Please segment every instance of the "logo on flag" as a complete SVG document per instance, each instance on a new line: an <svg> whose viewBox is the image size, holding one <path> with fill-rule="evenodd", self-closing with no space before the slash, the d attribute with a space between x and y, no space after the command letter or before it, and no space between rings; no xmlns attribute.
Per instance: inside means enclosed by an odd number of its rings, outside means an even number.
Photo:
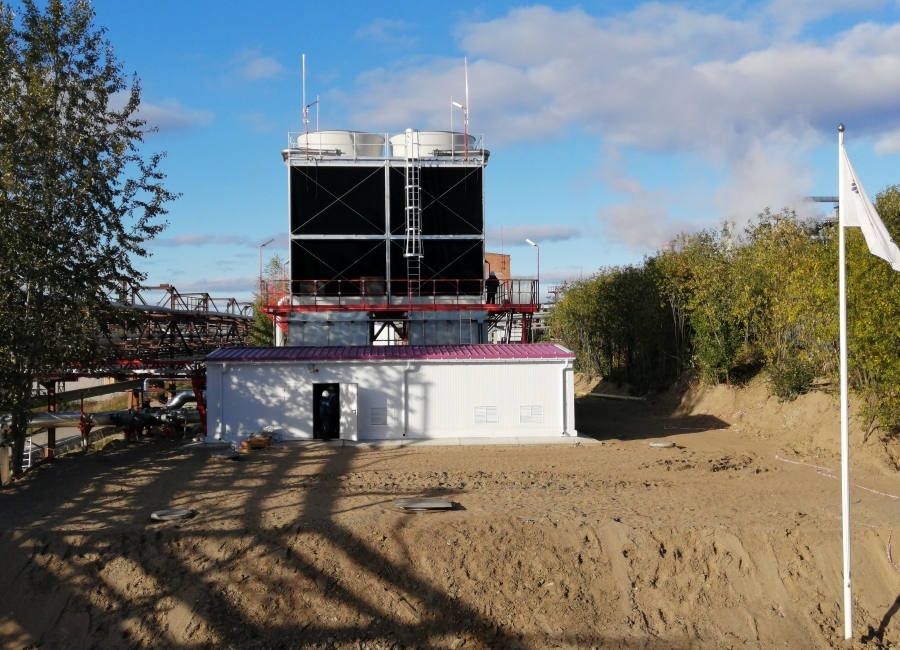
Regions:
<svg viewBox="0 0 900 650"><path fill-rule="evenodd" d="M851 188L854 193L859 194L859 190L857 184L855 180L854 179L851 183Z"/></svg>

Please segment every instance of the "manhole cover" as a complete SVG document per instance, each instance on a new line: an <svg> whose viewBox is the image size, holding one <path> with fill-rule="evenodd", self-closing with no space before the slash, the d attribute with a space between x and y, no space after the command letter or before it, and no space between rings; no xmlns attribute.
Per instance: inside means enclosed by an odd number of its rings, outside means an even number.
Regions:
<svg viewBox="0 0 900 650"><path fill-rule="evenodd" d="M405 499L395 500L394 505L399 508L410 511L418 511L447 510L452 509L452 503L444 499L436 498L422 498L418 499Z"/></svg>
<svg viewBox="0 0 900 650"><path fill-rule="evenodd" d="M152 520L159 521L165 521L183 519L187 519L193 517L195 513L194 511L186 509L171 509L169 510L161 510L153 512L150 517Z"/></svg>

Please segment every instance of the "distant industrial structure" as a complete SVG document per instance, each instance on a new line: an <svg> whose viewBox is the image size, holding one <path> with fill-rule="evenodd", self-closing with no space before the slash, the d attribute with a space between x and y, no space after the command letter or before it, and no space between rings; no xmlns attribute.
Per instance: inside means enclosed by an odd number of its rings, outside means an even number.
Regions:
<svg viewBox="0 0 900 650"><path fill-rule="evenodd" d="M35 402L45 402L47 411L33 415L30 429L33 436L46 430L46 444L32 444L32 436L28 437L23 465L29 469L37 456L53 457L63 448L87 446L92 428L100 423L121 425L129 437L141 428L148 420L135 414L148 395L147 386L151 383L168 384L169 400L163 416L170 430L187 421L199 423L206 432L205 387L205 356L217 349L247 345L253 320L251 304L229 298L218 298L204 292L181 293L170 283L156 286L122 286L124 299L111 296L115 310L99 324L98 344L105 353L100 360L88 366L76 363L64 364L54 372L34 383L33 394ZM124 391L131 393L129 412L88 415L82 411L59 412L58 407L68 403L84 408L84 400ZM175 383L178 379L191 381L192 401L198 408L185 412L182 407L186 395L176 401ZM57 448L57 428L78 427L81 439L67 439ZM80 380L93 379L95 385L85 385ZM5 424L0 413L0 427Z"/></svg>

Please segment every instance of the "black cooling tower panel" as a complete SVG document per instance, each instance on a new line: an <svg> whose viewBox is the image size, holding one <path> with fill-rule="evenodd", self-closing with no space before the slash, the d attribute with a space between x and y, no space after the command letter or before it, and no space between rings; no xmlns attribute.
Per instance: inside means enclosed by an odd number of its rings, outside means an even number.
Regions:
<svg viewBox="0 0 900 650"><path fill-rule="evenodd" d="M455 239L453 240L425 240L421 242L423 254L421 261L421 279L480 279L483 273L483 241L479 239ZM393 239L391 246L391 258L392 278L397 279L407 279L407 260L404 256L405 239Z"/></svg>
<svg viewBox="0 0 900 650"><path fill-rule="evenodd" d="M484 229L483 192L483 169L479 167L459 167L441 166L437 167L420 167L421 232L425 235L463 235L482 234ZM405 170L404 166L393 166L390 172L390 190L391 234L403 234L405 230L406 189Z"/></svg>
<svg viewBox="0 0 900 650"><path fill-rule="evenodd" d="M358 166L313 166L291 167L289 172L290 192L290 227L293 234L367 235L385 233L384 167Z"/></svg>
<svg viewBox="0 0 900 650"><path fill-rule="evenodd" d="M336 293L339 287L342 293L350 293L358 288L358 280L365 277L384 278L386 274L385 240L305 240L291 241L291 275L297 292L302 290L296 287L297 282L319 281L320 290L324 281L328 281L328 293Z"/></svg>

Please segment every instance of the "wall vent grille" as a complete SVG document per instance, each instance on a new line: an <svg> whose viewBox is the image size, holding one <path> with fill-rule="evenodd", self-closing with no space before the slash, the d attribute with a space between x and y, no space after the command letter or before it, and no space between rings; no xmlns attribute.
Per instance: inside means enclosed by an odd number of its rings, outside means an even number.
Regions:
<svg viewBox="0 0 900 650"><path fill-rule="evenodd" d="M372 407L370 410L370 425L375 426L387 426L387 407Z"/></svg>
<svg viewBox="0 0 900 650"><path fill-rule="evenodd" d="M499 423L499 408L496 406L475 406L474 415L475 424L495 424Z"/></svg>
<svg viewBox="0 0 900 650"><path fill-rule="evenodd" d="M543 423L543 405L520 405L520 411L519 422L525 424L538 424Z"/></svg>

